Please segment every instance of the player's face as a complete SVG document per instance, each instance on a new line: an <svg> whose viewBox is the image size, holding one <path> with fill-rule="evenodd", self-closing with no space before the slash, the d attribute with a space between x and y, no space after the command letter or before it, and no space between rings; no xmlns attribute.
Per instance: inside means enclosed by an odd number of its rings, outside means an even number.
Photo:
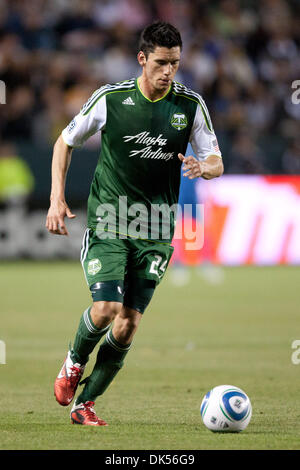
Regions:
<svg viewBox="0 0 300 470"><path fill-rule="evenodd" d="M169 87L174 78L179 66L181 52L179 46L169 48L157 46L153 52L150 52L147 59L143 52L139 52L138 59L143 68L143 77L147 82L149 87L154 91L161 93L168 90Z"/></svg>

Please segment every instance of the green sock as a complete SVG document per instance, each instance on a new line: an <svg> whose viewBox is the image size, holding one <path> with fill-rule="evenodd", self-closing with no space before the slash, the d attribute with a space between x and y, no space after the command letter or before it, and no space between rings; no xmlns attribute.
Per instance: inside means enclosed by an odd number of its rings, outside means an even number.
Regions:
<svg viewBox="0 0 300 470"><path fill-rule="evenodd" d="M93 322L90 313L91 307L89 307L83 314L80 320L79 324L75 338L73 347L71 351L71 357L73 361L82 365L87 363L90 354L93 350L102 337L109 329L110 325L102 329L97 328Z"/></svg>
<svg viewBox="0 0 300 470"><path fill-rule="evenodd" d="M123 345L117 341L114 338L110 329L99 349L95 365L91 375L81 382L81 384L85 383L85 386L82 392L76 400L76 404L83 403L87 401L95 401L96 397L103 394L123 365L125 357L130 348L131 344Z"/></svg>

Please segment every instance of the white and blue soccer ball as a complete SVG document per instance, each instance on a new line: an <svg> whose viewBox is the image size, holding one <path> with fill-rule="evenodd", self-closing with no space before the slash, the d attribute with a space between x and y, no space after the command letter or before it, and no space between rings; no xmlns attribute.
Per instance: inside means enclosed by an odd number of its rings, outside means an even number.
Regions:
<svg viewBox="0 0 300 470"><path fill-rule="evenodd" d="M238 387L229 385L221 385L215 387L206 394L203 399L200 408L200 413L205 426L212 431L217 432L239 432L245 429L248 425L251 419L252 413L252 408L250 400L246 393Z"/></svg>

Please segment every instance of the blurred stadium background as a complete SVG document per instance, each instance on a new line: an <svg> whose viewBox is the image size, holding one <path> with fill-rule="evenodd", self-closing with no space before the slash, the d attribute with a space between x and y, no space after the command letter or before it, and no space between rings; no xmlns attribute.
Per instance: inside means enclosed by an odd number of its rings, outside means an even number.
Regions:
<svg viewBox="0 0 300 470"><path fill-rule="evenodd" d="M182 185L181 196L184 202L205 202L205 248L200 253L186 254L178 242L174 261L185 264L197 264L205 259L213 263L230 264L256 263L261 264L300 263L299 233L300 181L295 175L300 173L300 105L292 102L293 84L300 76L299 2L279 0L210 1L206 0L148 0L73 0L32 0L28 2L17 0L0 0L0 79L6 84L6 104L0 104L0 258L31 257L35 258L68 257L77 259L85 220L85 208L90 184L99 153L100 140L97 134L74 154L67 185L67 201L78 216L71 229L71 235L66 241L49 236L44 229L45 210L48 206L50 186L50 168L53 142L95 89L108 82L114 82L140 74L136 58L138 37L143 27L154 20L161 19L175 24L182 33L184 45L181 65L177 79L201 93L206 100L224 157L225 175L220 181L194 185Z"/></svg>

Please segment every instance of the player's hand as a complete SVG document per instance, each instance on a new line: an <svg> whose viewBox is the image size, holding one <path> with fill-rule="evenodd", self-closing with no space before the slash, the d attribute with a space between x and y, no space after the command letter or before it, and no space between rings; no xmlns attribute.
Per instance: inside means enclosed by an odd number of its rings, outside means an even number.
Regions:
<svg viewBox="0 0 300 470"><path fill-rule="evenodd" d="M72 219L76 217L76 215L72 213L65 201L59 200L55 200L57 201L52 201L47 215L46 223L46 227L50 233L60 235L69 235L65 224L65 217Z"/></svg>
<svg viewBox="0 0 300 470"><path fill-rule="evenodd" d="M203 175L204 169L202 168L202 164L196 158L192 156L184 157L184 155L180 153L179 152L178 157L178 158L184 163L183 170L187 172L182 175L189 178L190 179L192 179L200 177Z"/></svg>

